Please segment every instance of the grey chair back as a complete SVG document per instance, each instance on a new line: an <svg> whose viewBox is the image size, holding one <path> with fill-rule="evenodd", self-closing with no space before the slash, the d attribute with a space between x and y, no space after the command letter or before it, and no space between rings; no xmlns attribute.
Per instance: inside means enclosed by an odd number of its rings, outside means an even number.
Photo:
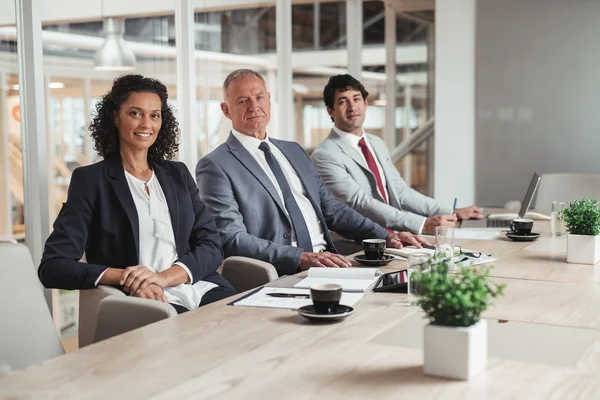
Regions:
<svg viewBox="0 0 600 400"><path fill-rule="evenodd" d="M38 363L65 353L63 349L44 296L42 287L37 276L35 267L27 247L21 244L7 243L0 243L0 348L0 365L4 369L8 368L12 370L24 368L32 364Z"/></svg>
<svg viewBox="0 0 600 400"><path fill-rule="evenodd" d="M561 173L553 173L549 174L542 174L537 196L535 211L550 215L552 202L556 201L569 202L587 197L595 199L600 201L600 174Z"/></svg>

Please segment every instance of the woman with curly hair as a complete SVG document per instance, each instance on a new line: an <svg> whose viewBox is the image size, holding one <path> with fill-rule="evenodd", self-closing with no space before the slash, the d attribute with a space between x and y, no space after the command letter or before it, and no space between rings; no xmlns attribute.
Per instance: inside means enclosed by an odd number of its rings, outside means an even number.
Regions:
<svg viewBox="0 0 600 400"><path fill-rule="evenodd" d="M236 294L230 284L216 272L223 259L221 243L213 218L200 199L196 185L184 163L169 161L177 152L179 140L179 126L167 101L167 89L160 81L137 75L126 75L116 79L112 88L97 105L90 129L96 150L105 160L92 165L78 168L73 171L67 198L55 222L53 231L47 241L38 274L45 288L90 289L100 284L116 286L132 296L172 303L178 312L183 312ZM87 263L79 262L85 251Z"/></svg>

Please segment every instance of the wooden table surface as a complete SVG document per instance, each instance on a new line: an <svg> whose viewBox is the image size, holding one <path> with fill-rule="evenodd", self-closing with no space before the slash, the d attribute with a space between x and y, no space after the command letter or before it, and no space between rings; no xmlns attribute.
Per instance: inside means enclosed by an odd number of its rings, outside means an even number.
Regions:
<svg viewBox="0 0 600 400"><path fill-rule="evenodd" d="M0 379L0 397L57 399L70 398L185 399L232 398L290 399L451 398L512 398L535 399L600 398L600 338L596 338L575 365L569 367L490 357L487 369L468 382L439 379L424 375L422 370L423 358L421 349L381 344L375 339L418 311L418 307L408 307L402 304L406 295L368 292L355 306L355 313L337 324L315 324L288 310L227 306L224 301L139 329L21 371L16 371ZM493 253L498 259L493 274L496 280L507 284L506 295L484 314L486 318L593 330L600 335L600 290L595 266L566 264L564 255L551 255L525 250L529 243L515 243L502 238L492 241L463 241L462 247ZM535 231L548 232L548 222L536 222ZM404 268L404 262L394 261L386 270ZM408 336L423 332L406 332ZM569 336L563 340L568 347Z"/></svg>

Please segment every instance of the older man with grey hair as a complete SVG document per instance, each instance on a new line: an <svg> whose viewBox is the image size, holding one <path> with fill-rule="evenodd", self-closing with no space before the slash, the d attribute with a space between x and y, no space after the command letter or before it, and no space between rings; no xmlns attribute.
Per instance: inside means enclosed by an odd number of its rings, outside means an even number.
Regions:
<svg viewBox="0 0 600 400"><path fill-rule="evenodd" d="M338 268L351 266L337 251L329 233L330 229L349 239L359 241L369 238L386 239L388 247L402 247L402 241L420 246L426 240L406 232L392 234L337 200L324 185L306 153L297 143L274 139L267 135L266 127L270 119L270 96L263 78L257 71L241 69L231 73L224 82L224 101L221 105L222 112L232 123L233 128L226 142L197 162L196 175L201 199L212 212L222 239L225 256L244 256L272 263L280 275L295 273L313 266Z"/></svg>

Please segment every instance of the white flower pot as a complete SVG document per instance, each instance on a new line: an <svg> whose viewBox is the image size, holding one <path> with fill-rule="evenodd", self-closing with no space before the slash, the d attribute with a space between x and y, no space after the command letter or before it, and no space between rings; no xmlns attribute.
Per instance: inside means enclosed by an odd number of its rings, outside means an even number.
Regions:
<svg viewBox="0 0 600 400"><path fill-rule="evenodd" d="M477 323L469 327L451 327L428 324L424 329L424 370L425 374L454 379L467 380L486 368L488 347L487 336L487 321L482 319Z"/></svg>
<svg viewBox="0 0 600 400"><path fill-rule="evenodd" d="M600 259L600 236L579 235L571 234L567 234L567 263L590 264L595 265Z"/></svg>

